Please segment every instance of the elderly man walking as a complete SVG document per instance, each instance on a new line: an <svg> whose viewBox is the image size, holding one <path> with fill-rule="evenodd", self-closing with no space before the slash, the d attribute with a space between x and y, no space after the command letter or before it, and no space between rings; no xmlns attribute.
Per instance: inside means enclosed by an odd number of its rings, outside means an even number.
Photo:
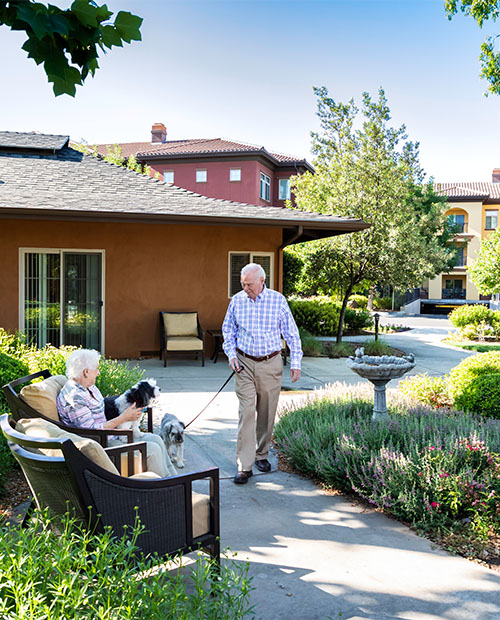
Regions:
<svg viewBox="0 0 500 620"><path fill-rule="evenodd" d="M265 287L265 271L259 264L251 263L241 269L242 291L232 297L222 328L224 340L223 347L228 358L230 367L236 372L235 388L239 403L239 420L236 453L238 471L233 480L236 484L245 484L251 476L254 462L259 471L268 472L271 468L268 458L269 448L281 386L283 363L280 353L282 348L281 337L285 338L290 350L291 380L295 383L300 377L300 363L303 355L298 330L286 300L280 293Z"/></svg>

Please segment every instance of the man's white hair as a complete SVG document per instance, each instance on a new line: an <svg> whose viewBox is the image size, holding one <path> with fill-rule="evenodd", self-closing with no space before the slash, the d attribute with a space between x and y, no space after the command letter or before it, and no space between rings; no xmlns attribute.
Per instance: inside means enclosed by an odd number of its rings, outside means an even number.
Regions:
<svg viewBox="0 0 500 620"><path fill-rule="evenodd" d="M96 369L99 363L100 354L96 350L78 349L69 356L66 362L66 374L68 378L77 381L82 378L84 369L88 369L92 370Z"/></svg>
<svg viewBox="0 0 500 620"><path fill-rule="evenodd" d="M250 272L256 271L257 272L259 277L266 278L266 274L262 266L258 264L254 263L249 263L241 269L241 277Z"/></svg>

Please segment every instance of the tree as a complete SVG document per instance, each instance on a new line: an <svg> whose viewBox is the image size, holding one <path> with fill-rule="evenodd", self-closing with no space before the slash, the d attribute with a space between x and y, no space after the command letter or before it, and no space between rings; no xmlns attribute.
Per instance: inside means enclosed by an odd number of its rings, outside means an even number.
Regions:
<svg viewBox="0 0 500 620"><path fill-rule="evenodd" d="M99 6L92 0L75 0L69 9L64 10L54 5L46 5L30 0L0 1L0 25L8 26L12 30L25 31L28 37L22 48L38 64L43 64L49 82L53 82L53 91L56 96L63 94L75 95L77 85L82 85L89 73L93 76L98 68L98 48L104 52L114 46L123 47L123 41L129 43L133 40L141 40L140 28L143 19L125 11L118 12L113 23L109 21L113 14L105 5Z"/></svg>
<svg viewBox="0 0 500 620"><path fill-rule="evenodd" d="M487 295L500 293L500 228L497 228L490 237L482 240L480 249L476 261L468 269L471 278L481 294Z"/></svg>
<svg viewBox="0 0 500 620"><path fill-rule="evenodd" d="M496 21L500 13L500 4L499 0L445 0L445 10L448 17L451 20L458 10L475 20L481 28L485 22L489 20ZM480 77L489 81L488 91L494 94L500 94L500 53L495 51L495 41L499 35L495 35L487 38L481 45L481 52L479 58L481 65L481 70Z"/></svg>
<svg viewBox="0 0 500 620"><path fill-rule="evenodd" d="M425 278L434 276L454 263L454 251L447 242L451 237L452 231L445 215L446 201L435 194L431 184L424 184L424 174L419 164L418 145L407 141L405 126L396 129L389 126L390 113L384 91L380 88L377 101L373 101L368 93L363 94L362 115L364 119L360 127L358 120L359 111L353 100L346 104L336 102L328 96L327 88L313 89L318 98L318 112L321 128L320 133L312 133L315 172L293 177L291 181L297 208L362 219L371 225L366 230L314 242L314 249L308 256L306 271L313 272L322 290L339 291L342 302L337 338L338 343L342 336L344 315L348 299L355 287L364 282L373 285L389 285L401 289L419 286Z"/></svg>

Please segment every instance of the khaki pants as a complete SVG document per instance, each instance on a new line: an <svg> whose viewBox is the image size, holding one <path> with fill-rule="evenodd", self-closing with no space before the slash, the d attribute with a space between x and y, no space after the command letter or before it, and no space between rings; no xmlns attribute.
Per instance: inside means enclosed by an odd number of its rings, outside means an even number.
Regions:
<svg viewBox="0 0 500 620"><path fill-rule="evenodd" d="M239 418L237 444L236 452L238 471L250 471L255 461L268 458L269 446L272 436L276 412L280 393L283 364L282 358L279 354L269 360L257 362L238 354L238 359L244 370L240 373L235 375L235 389L239 402Z"/></svg>

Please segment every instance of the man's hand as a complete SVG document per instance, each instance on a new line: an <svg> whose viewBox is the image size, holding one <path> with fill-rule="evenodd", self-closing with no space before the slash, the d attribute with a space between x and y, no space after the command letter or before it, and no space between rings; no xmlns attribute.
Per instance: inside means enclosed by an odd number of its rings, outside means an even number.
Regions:
<svg viewBox="0 0 500 620"><path fill-rule="evenodd" d="M294 383L300 378L301 374L301 370L299 369L291 369L290 372L290 376L292 383Z"/></svg>
<svg viewBox="0 0 500 620"><path fill-rule="evenodd" d="M241 367L237 358L232 358L229 362L229 364L231 368L234 372L238 373L241 371Z"/></svg>

